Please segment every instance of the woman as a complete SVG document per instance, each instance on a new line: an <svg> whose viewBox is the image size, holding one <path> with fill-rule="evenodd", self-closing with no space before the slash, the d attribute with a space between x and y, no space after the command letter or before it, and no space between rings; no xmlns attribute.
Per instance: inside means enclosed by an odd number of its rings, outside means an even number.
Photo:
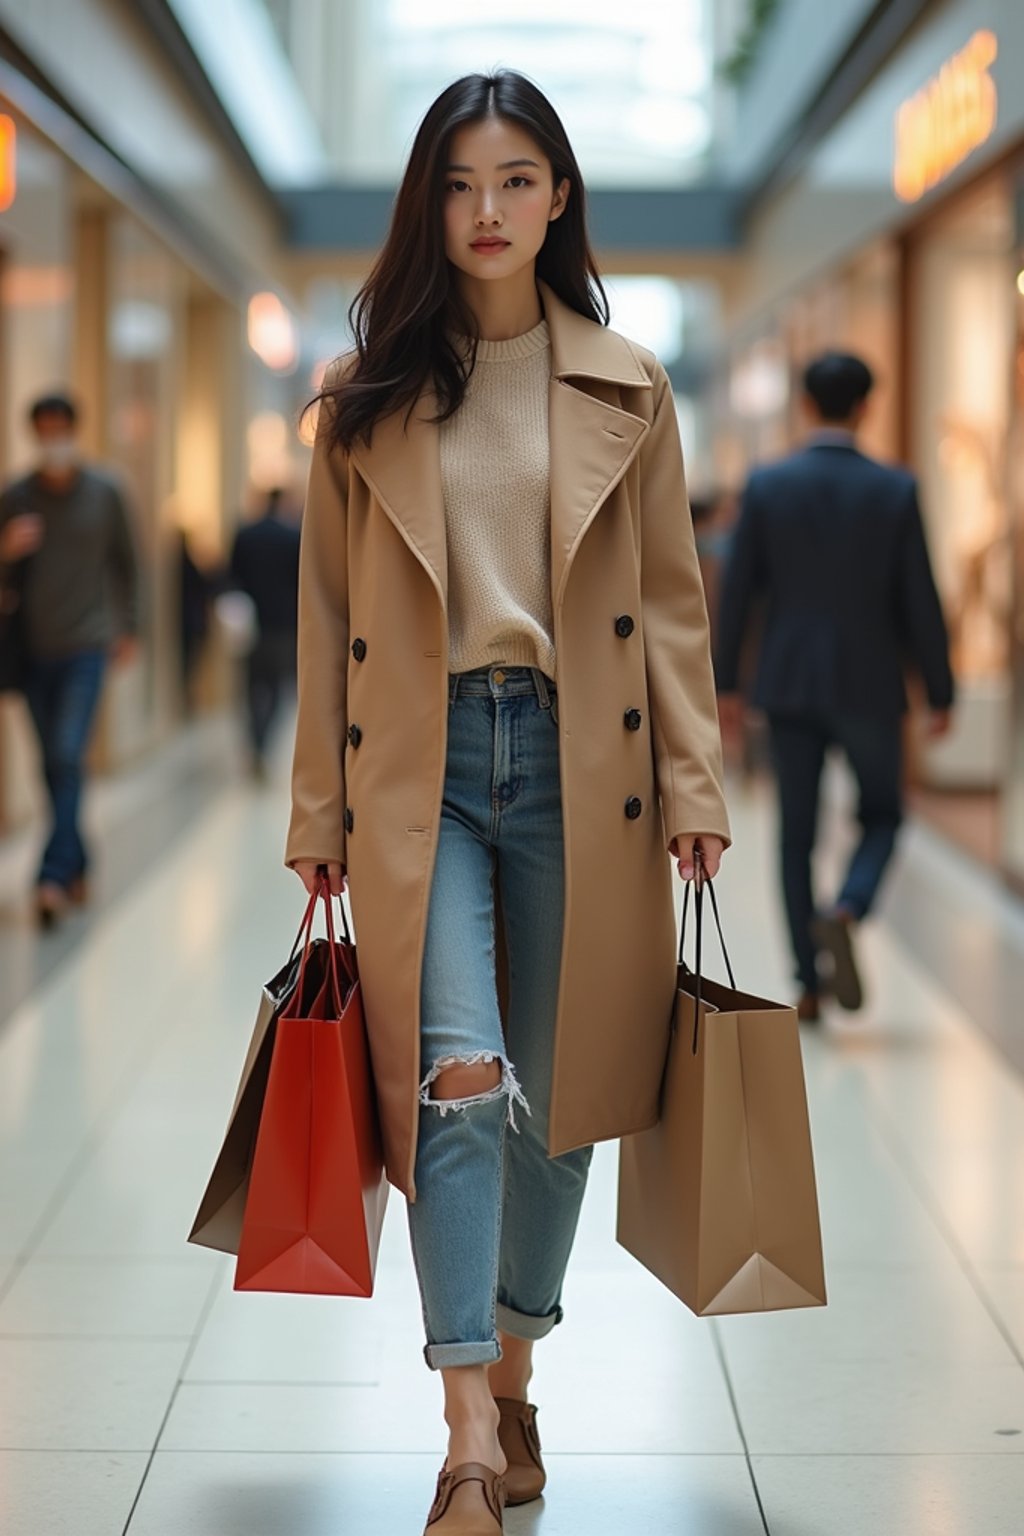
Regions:
<svg viewBox="0 0 1024 1536"><path fill-rule="evenodd" d="M458 79L432 105L418 130L383 249L353 308L357 345L325 377L303 528L300 583L298 723L286 860L310 890L323 864L336 894L349 880L389 1178L406 1196L431 1369L442 1371L449 1445L427 1527L433 1536L500 1531L503 1504L536 1498L545 1482L529 1385L533 1344L561 1320L561 1289L594 1143L653 1124L676 974L669 849L690 879L697 845L712 876L729 841L705 609L687 506L674 402L664 369L650 352L613 332L586 233L583 181L559 118L539 90L521 75L507 71Z"/></svg>

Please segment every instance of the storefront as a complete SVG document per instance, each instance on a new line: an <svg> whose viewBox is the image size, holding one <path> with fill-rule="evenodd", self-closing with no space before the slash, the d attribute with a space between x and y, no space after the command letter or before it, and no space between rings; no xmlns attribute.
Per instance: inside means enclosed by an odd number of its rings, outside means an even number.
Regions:
<svg viewBox="0 0 1024 1536"><path fill-rule="evenodd" d="M764 213L755 232L752 268L768 275L759 294L752 284L735 322L731 370L742 369L756 347L773 349L777 385L769 414L756 423L761 437L790 446L802 436L798 381L805 359L828 346L856 351L867 359L879 381L863 436L866 451L910 464L918 475L932 558L949 622L959 701L952 736L932 744L911 730L908 740L915 809L971 852L1024 883L1024 678L1024 638L1014 617L1024 585L1024 506L1020 497L1021 311L1024 307L1020 215L1024 184L1024 99L1014 85L1024 61L1024 10L1010 0L937 4L822 144L799 179Z"/></svg>
<svg viewBox="0 0 1024 1536"><path fill-rule="evenodd" d="M182 373L196 279L180 258L11 106L0 102L7 124L13 177L0 219L0 401L0 474L5 481L31 469L35 452L27 414L32 401L46 391L69 389L81 406L81 438L86 457L118 476L130 507L142 575L142 644L137 662L110 674L92 748L94 767L127 764L163 739L181 716L178 626L179 518L202 484L193 470L182 483L175 462L185 400ZM21 700L7 698L3 705L3 776L0 785L0 826L21 821L35 798L31 740Z"/></svg>
<svg viewBox="0 0 1024 1536"><path fill-rule="evenodd" d="M34 398L53 389L70 389L82 408L81 437L86 457L118 476L130 506L142 573L142 644L137 661L109 673L91 753L95 769L120 768L149 754L180 726L184 712L181 582L185 539L199 561L212 566L224 561L238 517L252 506L266 477L267 435L261 425L272 412L285 424L292 384L278 359L262 357L247 324L251 297L274 282L272 271L251 266L182 222L74 122L0 61L0 481L31 469L35 452L26 412ZM22 821L39 801L34 746L21 699L0 700L0 831ZM201 707L218 707L232 698L236 681L230 661L216 645L210 647L192 694ZM263 213L248 193L225 182L223 201L237 200L238 234L249 217L254 251L265 248ZM298 472L303 452L292 431L274 473ZM167 177L188 181L188 165L174 170L173 149L160 162ZM212 147L203 167L217 167Z"/></svg>
<svg viewBox="0 0 1024 1536"><path fill-rule="evenodd" d="M1009 782L1013 709L1012 658L1013 567L1011 533L1009 430L1013 408L1013 367L1017 262L1012 193L1019 163L1012 161L949 199L906 235L908 387L906 405L906 453L919 474L933 560L946 611L959 697L954 736L921 755L919 807L959 840L992 862L1007 861L1003 796Z"/></svg>

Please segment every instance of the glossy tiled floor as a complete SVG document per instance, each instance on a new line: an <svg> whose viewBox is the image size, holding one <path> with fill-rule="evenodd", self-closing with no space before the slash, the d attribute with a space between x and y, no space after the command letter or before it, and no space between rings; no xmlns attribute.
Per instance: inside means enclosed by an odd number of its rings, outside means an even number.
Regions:
<svg viewBox="0 0 1024 1536"><path fill-rule="evenodd" d="M301 908L298 882L280 866L286 802L282 788L218 795L43 978L0 1028L0 1532L21 1536L419 1536L441 1452L438 1380L422 1366L419 1316L399 1199L390 1208L377 1295L371 1303L233 1294L227 1262L183 1242L229 1106L260 983L289 945ZM882 919L864 939L873 1003L857 1024L838 1018L805 1040L831 1299L827 1310L712 1322L696 1320L614 1244L615 1148L600 1148L566 1294L566 1324L539 1350L535 1390L551 1473L546 1500L507 1515L509 1532L574 1536L1021 1536L1024 1516L1024 1092L1014 1070ZM785 994L766 807L736 798L737 847L719 887L740 977L754 989ZM988 915L990 944L1015 943L1020 918L1008 909L1002 934L997 901ZM1 893L10 941L18 891Z"/></svg>

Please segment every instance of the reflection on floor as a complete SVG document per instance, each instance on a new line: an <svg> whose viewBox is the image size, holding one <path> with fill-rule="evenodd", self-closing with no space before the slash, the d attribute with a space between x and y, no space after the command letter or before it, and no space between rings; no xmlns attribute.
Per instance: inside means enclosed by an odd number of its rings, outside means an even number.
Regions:
<svg viewBox="0 0 1024 1536"><path fill-rule="evenodd" d="M929 822L953 842L984 864L994 868L999 867L1002 850L1002 811L1001 796L995 792L939 791L917 787L910 793L910 804L913 812Z"/></svg>
<svg viewBox="0 0 1024 1536"><path fill-rule="evenodd" d="M0 1036L0 1523L5 1536L403 1536L421 1531L442 1448L438 1379L425 1369L401 1201L391 1201L377 1296L369 1303L232 1294L229 1262L183 1243L230 1102L261 979L275 968L295 929L301 903L297 880L280 866L286 800L280 783L267 793L244 787L213 799L123 898L95 916L89 936L14 1010ZM1024 1099L1021 1080L931 968L921 967L884 917L863 939L872 1000L858 1022L838 1016L805 1039L831 1302L826 1310L711 1322L694 1319L614 1243L615 1147L600 1147L566 1292L566 1323L539 1349L535 1391L551 1477L544 1501L507 1514L507 1531L555 1536L939 1536L1020 1536L1024 1501ZM787 984L771 867L773 832L761 798L734 803L736 842L719 890L741 985L785 996Z"/></svg>
<svg viewBox="0 0 1024 1536"><path fill-rule="evenodd" d="M159 757L93 785L86 799L83 826L90 844L103 850L90 877L90 917L123 898L174 841L234 780L242 754L240 725L220 714L199 719L180 732ZM12 1011L90 936L90 921L77 911L42 943L30 940L34 923L32 894L43 837L39 825L28 825L0 840L0 1031ZM11 697L0 702L0 708L23 709L21 701Z"/></svg>

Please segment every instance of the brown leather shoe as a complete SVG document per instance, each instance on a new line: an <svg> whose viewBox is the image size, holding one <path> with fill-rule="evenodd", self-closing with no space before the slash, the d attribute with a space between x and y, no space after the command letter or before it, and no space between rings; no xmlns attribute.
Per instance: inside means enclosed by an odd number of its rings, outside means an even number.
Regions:
<svg viewBox="0 0 1024 1536"><path fill-rule="evenodd" d="M68 898L64 887L52 881L44 881L37 886L35 894L35 906L37 921L40 927L47 930L53 929L66 913L68 906Z"/></svg>
<svg viewBox="0 0 1024 1536"><path fill-rule="evenodd" d="M797 1016L800 1022L817 1024L821 1022L821 1014L819 997L816 993L804 992L799 999L796 1005Z"/></svg>
<svg viewBox="0 0 1024 1536"><path fill-rule="evenodd" d="M536 1405L514 1399L496 1396L495 1401L500 1413L498 1433L499 1442L508 1462L505 1478L508 1505L517 1505L531 1501L539 1497L546 1483L546 1473L541 1456L541 1448L536 1423Z"/></svg>
<svg viewBox="0 0 1024 1536"><path fill-rule="evenodd" d="M852 914L841 908L837 908L816 918L812 925L812 935L817 945L831 960L831 988L836 999L842 1008L848 1011L857 1011L863 1006L863 989L853 943L852 933L856 921Z"/></svg>
<svg viewBox="0 0 1024 1536"><path fill-rule="evenodd" d="M504 1477L483 1464L472 1462L458 1465L450 1469L443 1467L438 1478L436 1495L427 1520L424 1536L495 1536L503 1531L503 1510L506 1500Z"/></svg>

